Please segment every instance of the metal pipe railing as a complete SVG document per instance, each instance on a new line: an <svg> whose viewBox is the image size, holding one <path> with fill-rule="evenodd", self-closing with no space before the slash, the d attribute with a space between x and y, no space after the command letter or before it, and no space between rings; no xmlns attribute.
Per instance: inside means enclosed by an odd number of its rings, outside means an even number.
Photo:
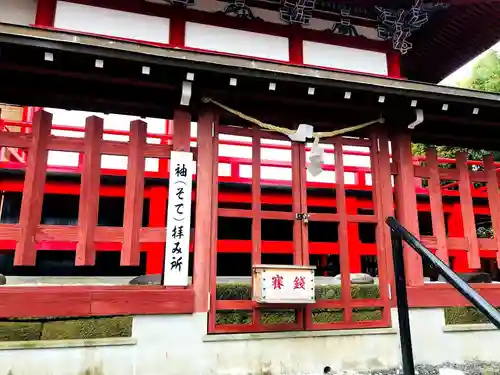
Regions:
<svg viewBox="0 0 500 375"><path fill-rule="evenodd" d="M487 301L449 267L428 249L393 217L388 217L386 222L391 229L391 235L392 243L396 293L402 357L403 375L414 375L415 373L411 337L409 314L409 309L406 286L406 282L404 262L403 240L422 257L427 262L431 265L456 289L475 307L489 319L496 327L500 329L500 312Z"/></svg>

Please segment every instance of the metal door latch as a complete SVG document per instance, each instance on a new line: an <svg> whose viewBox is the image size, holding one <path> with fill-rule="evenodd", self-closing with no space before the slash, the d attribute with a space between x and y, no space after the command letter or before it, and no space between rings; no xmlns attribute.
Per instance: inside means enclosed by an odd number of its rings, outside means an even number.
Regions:
<svg viewBox="0 0 500 375"><path fill-rule="evenodd" d="M306 213L300 213L296 214L296 220L300 220L303 221L304 224L307 224L309 221L310 214Z"/></svg>

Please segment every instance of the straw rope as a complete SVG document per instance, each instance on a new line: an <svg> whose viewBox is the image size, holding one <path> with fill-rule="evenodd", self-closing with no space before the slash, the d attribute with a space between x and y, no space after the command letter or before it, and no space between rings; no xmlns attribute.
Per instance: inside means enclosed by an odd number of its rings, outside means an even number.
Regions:
<svg viewBox="0 0 500 375"><path fill-rule="evenodd" d="M205 103L211 103L227 111L228 112L260 127L267 130L277 132L288 136L296 133L296 130L294 130L266 123L250 116L244 114L239 111L229 107L211 98L205 97L201 99ZM379 117L378 119L357 125L326 132L313 132L313 138L328 138L337 136L365 128L378 123L384 123L385 121L384 117Z"/></svg>

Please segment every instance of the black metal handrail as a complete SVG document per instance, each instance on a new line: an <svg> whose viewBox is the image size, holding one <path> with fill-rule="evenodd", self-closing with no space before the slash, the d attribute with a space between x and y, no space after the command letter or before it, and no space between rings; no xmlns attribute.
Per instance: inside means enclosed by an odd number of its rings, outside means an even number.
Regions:
<svg viewBox="0 0 500 375"><path fill-rule="evenodd" d="M500 329L500 312L489 303L466 282L459 277L456 273L428 249L393 217L388 217L386 221L391 229L391 237L392 241L395 282L401 345L403 372L404 375L414 375L415 373L410 329L408 300L407 295L404 263L403 240L412 248L427 262L431 265L456 289L475 307L487 317L496 327Z"/></svg>

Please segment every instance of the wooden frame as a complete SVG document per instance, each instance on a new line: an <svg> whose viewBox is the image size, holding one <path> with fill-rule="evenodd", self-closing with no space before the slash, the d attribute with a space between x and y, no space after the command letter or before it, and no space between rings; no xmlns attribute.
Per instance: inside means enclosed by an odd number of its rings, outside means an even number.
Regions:
<svg viewBox="0 0 500 375"><path fill-rule="evenodd" d="M301 192L285 199L261 192L260 165L285 167L290 164L278 162L272 163L260 160L261 138L286 139L257 129L252 130L217 125L217 115L205 108L200 114L197 154L203 155L198 161L197 194L210 192L210 200L197 200L197 221L195 227L195 269L193 286L187 289L168 289L153 287L66 287L23 288L3 287L0 292L7 294L2 306L4 316L52 315L56 316L105 314L178 313L207 310L210 295L215 296L215 256L218 251L227 251L236 246L241 246L244 241L216 240L216 229L209 219L214 212L231 217L244 216L253 218L251 250L253 261L260 264L262 253L281 251L294 253L294 264L308 265L310 254L326 254L331 251L341 256L344 285L348 285L345 273L353 270L350 263L356 263L360 254L377 255L382 283L381 296L378 300L351 300L344 286L342 301L323 300L296 312L297 323L287 326L256 324L250 331L292 329L331 329L387 326L390 322L389 309L393 302L389 298L389 287L392 283L390 238L383 220L393 212L390 175L399 176L405 169L402 160L411 160L410 174L417 178L429 179L430 204L415 202L416 211L431 211L434 229L443 234L445 213L461 215L462 204L443 203L443 196L457 197L463 195L488 198L492 212L497 212L498 194L496 189L466 191L468 181L483 182L495 187L498 183L498 168L489 156L484 159L484 171L471 171L462 166L471 165L462 157L457 160L462 169L438 169L438 163L456 161L438 159L432 149L420 161L426 165L417 165L406 155L410 139L403 135L393 139L394 160L391 165L387 136L377 128L368 139L337 138L331 141L338 147L333 151L339 161L344 153L339 146L344 144L370 147L371 169L351 169L359 173L356 189L373 190L373 202L346 195L347 188L341 177L349 169L339 162L333 169L339 182L335 185L322 184L323 188L337 187L338 193L334 199L308 196L305 175L305 145L295 144L291 147L292 161L292 190ZM84 154L80 168L83 186L54 184L40 179L33 168L27 170L37 184L33 184L32 195L47 193L83 195L88 205L79 213L79 226L33 225L32 221L15 224L0 224L0 248L22 239L35 244L34 250L76 248L78 264L92 264L96 251L117 250L125 239L124 227L95 227L96 199L99 195L125 197L137 187L98 186L99 174L111 172L94 168L102 150L120 155L130 155L128 143L102 140L102 124L98 118L88 118L86 138L69 138L50 135L50 117L42 111L35 115L33 131L16 133L0 132L0 146L28 148L31 161L44 165L45 151L49 149L79 152ZM249 196L218 191L217 162L233 160L223 157L216 159L220 134L252 135L253 157L250 162L254 171L251 180L254 188ZM163 257L164 228L167 188L159 186L143 189L142 196L154 200L158 210L150 214L150 227L141 228L140 223L130 224L137 227L133 257L143 250L153 255L147 262L156 268ZM295 219L295 212L307 212L310 206L338 207L336 213L311 213L310 221L338 222L348 235L339 237L340 242L327 252L319 251L321 244L308 243L308 228ZM143 132L135 152L136 158L168 156L172 149L187 149L191 140L186 126L190 121L189 113L177 112L174 120L172 144L166 141L154 145L145 143L144 125L137 123ZM466 301L444 285L422 285L417 277L409 287L410 305L423 307L467 305ZM341 308L350 310L365 307L383 307L382 321L370 322L355 322L349 321L331 324L312 324L311 313L314 308ZM440 257L463 257L470 242L464 235L465 226L472 224L448 220L448 238L444 242L442 236L421 236L421 240L431 248L436 248ZM294 241L291 249L283 243L269 244L259 238L263 219L293 220ZM359 223L377 224L376 244L367 244L356 254L347 250L359 241L355 226ZM218 301L211 297L211 311L225 309L252 310L254 319L260 319L260 308L250 301ZM498 258L498 238L476 240L479 257ZM210 332L234 332L249 331L248 326L215 326L211 313ZM251 210L217 208L218 201L253 203ZM479 290L495 304L498 299L496 285L479 285ZM291 204L293 212L265 211L262 204ZM436 183L442 179L458 179L459 191L442 189ZM23 191L23 182L0 181L0 190ZM467 206L475 214L490 214L490 208L471 204ZM72 308L53 301L71 300L75 295L83 298ZM29 298L39 306L17 304L19 298ZM374 183L369 187L364 180L365 173L371 173ZM373 210L374 214L362 215L356 211L360 208ZM408 194L416 194L420 189L407 184ZM491 215L496 234L498 230L498 215ZM249 164L248 160L234 158L234 165ZM44 133L46 138L35 148L30 149ZM108 305L99 299L99 295L111 298ZM30 212L36 216L40 208L35 205ZM404 185L397 184L397 194L401 194ZM466 270L472 268L464 257ZM142 175L128 180L144 180ZM224 141L238 146L242 142ZM19 259L28 259L33 255L23 255ZM177 305L167 302L182 299ZM247 182L237 174L239 183ZM210 239L205 235L212 231ZM28 240L27 233L34 237ZM289 146L277 145L281 149Z"/></svg>
<svg viewBox="0 0 500 375"><path fill-rule="evenodd" d="M121 265L135 265L139 263L140 242L162 242L165 237L165 228L141 228L144 191L144 161L146 156L153 155L159 158L168 158L173 147L167 144L151 145L146 143L146 123L137 120L131 123L131 141L127 143L102 140L103 124L101 119L94 117L87 118L85 139L51 136L52 115L44 111L35 112L32 133L16 133L0 132L0 145L28 148L28 157L19 224L0 224L0 238L16 241L15 265L35 265L37 248L36 243L50 240L77 243L76 265L91 265L95 263L95 242L122 242ZM135 314L190 313L194 311L194 292L192 288L141 287L123 286L117 287L67 286L63 287L1 287L0 317L61 316L79 316ZM79 226L40 225L47 167L48 149L83 152L84 156L80 194ZM128 155L127 184L123 193L125 201L123 228L97 227L97 220L100 174L100 156L104 153L109 154Z"/></svg>
<svg viewBox="0 0 500 375"><path fill-rule="evenodd" d="M261 319L261 311L264 307L250 300L218 300L212 297L209 317L209 332L214 333L274 331L279 330L296 330L345 329L367 327L385 327L390 325L389 279L387 269L388 236L384 220L382 202L389 202L387 194L384 196L383 189L375 189L376 202L374 215L359 215L353 211L348 214L346 192L344 181L343 145L362 145L368 147L386 142L381 151L376 148L371 151L372 169L376 170L374 178L374 186L380 185L390 189L390 170L388 162L383 163L379 154L388 157L388 139L383 137L379 139L375 132L371 139L354 140L349 138L336 138L326 142L334 144L336 181L335 185L337 213L310 213L309 222L325 221L339 224L339 244L342 281L341 286L341 300L320 300L310 306L278 305L271 307L277 309L287 308L295 310L295 323L287 324L262 324ZM304 144L291 143L292 175L292 212L262 210L261 202L261 158L262 138L267 138L287 141L286 137L272 133L265 133L256 126L252 130L216 125L215 136L217 142L221 134L252 136L252 192L251 209L218 208L218 192L213 192L212 215L212 273L210 279L211 296L216 295L216 287L217 221L219 216L227 217L252 218L252 265L261 264L262 244L261 237L262 219L293 221L293 265L309 266L309 251L308 228L301 220L297 220L296 214L308 212L306 181L306 149ZM352 300L350 279L348 231L348 224L361 222L377 224L379 232L377 249L381 295L380 299L370 300ZM252 311L252 324L216 324L216 315L219 310ZM344 309L344 322L319 324L313 323L312 317L313 309ZM381 307L383 311L382 320L357 322L353 320L352 314L353 308ZM213 171L218 167L218 142L214 150ZM214 174L214 186L218 186L218 175Z"/></svg>

